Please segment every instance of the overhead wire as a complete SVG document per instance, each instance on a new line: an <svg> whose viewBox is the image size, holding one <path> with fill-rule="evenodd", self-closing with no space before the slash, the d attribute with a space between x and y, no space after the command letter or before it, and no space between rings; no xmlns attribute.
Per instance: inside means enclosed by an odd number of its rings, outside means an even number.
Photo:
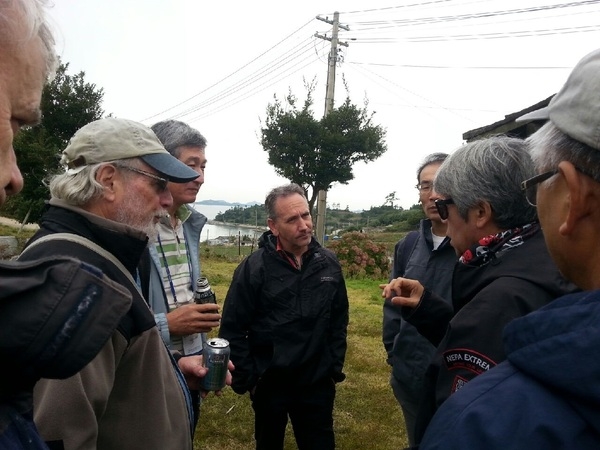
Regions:
<svg viewBox="0 0 600 450"><path fill-rule="evenodd" d="M230 74L204 89L184 100L145 119L144 121L165 115L169 118L186 118L193 121L215 114L237 104L293 75L320 60L324 62L324 50L321 56L316 49L317 38L313 35L302 37L299 43L292 43L291 39L296 36L315 19L311 19L286 37ZM398 19L388 20L365 20L350 22L352 30L344 34L344 39L349 38L353 44L363 44L367 45L403 42L422 43L532 37L600 31L600 24L567 26L557 28L542 28L512 31L492 31L482 32L465 33L465 23L474 26L481 26L481 21L502 17L560 10L577 6L587 6L597 4L600 0L586 0L586 1L463 14ZM392 9L412 8L416 10L444 6L463 6L480 2L458 2L451 0L432 0L399 6L347 12L348 15L363 17L374 12L388 12ZM419 36L414 34L415 27L425 27L449 25L460 23L461 33L448 34L432 33L426 36ZM412 27L413 33L403 36L376 36L393 27L397 33L400 26L404 29ZM366 67L385 64L345 61L355 65L353 69L371 71ZM401 64L392 66L423 68L448 68L448 66L425 66ZM522 16L512 21L529 21L541 19ZM486 68L464 66L461 68ZM403 33L412 33L409 29ZM488 67L498 69L503 67Z"/></svg>
<svg viewBox="0 0 600 450"><path fill-rule="evenodd" d="M172 116L172 118L178 118L190 113L192 113L203 107L208 106L228 96L246 88L258 82L263 78L267 76L273 76L279 70L289 62L307 53L312 54L312 42L307 39L283 55L278 55L266 65L232 85L217 93L203 101L194 105L183 111Z"/></svg>
<svg viewBox="0 0 600 450"><path fill-rule="evenodd" d="M594 25L571 27L544 29L539 29L523 31L506 31L487 33L455 34L445 34L425 36L396 38L370 38L362 39L353 43L360 44L390 44L402 42L410 42L414 43L421 42L441 42L463 40L477 40L500 39L541 36L562 35L578 33L595 32L600 30L600 24Z"/></svg>
<svg viewBox="0 0 600 450"><path fill-rule="evenodd" d="M304 24L275 44L230 74L208 87L188 98L166 109L144 119L141 121L143 122L163 114L174 109L191 100L199 96L230 78L261 58L285 42L293 36L313 22L312 18Z"/></svg>
<svg viewBox="0 0 600 450"><path fill-rule="evenodd" d="M475 123L472 119L458 113L461 109L449 108L440 104L395 82L379 74L374 72L367 67L356 65L352 65L351 68L358 69L364 73L365 71L370 73L374 77L368 77L373 80L378 79L383 81L397 89L405 92L416 98L423 100L434 106L432 107L424 107L427 108L441 110L445 111L460 118L460 119ZM382 83L375 81L378 85L394 95L398 95L397 90L390 90L386 84L385 87ZM410 103L408 106L420 109L424 106ZM405 101L410 102L406 97L400 97Z"/></svg>
<svg viewBox="0 0 600 450"><path fill-rule="evenodd" d="M383 20L363 22L354 22L355 26L363 25L374 26L379 30L386 28L384 25L390 25L386 27L399 26L411 26L425 24L442 23L496 17L510 15L522 14L574 7L586 6L600 3L600 0L587 0L585 1L550 5L546 5L527 8L520 8L514 9L464 14L414 18L407 18L391 20L387 19ZM363 31L368 29L359 29Z"/></svg>
<svg viewBox="0 0 600 450"><path fill-rule="evenodd" d="M285 72L280 73L274 78L269 78L262 83L255 86L252 90L242 93L230 100L226 103L217 107L213 110L207 111L199 115L189 119L190 123L217 113L252 96L257 93L262 91L276 84L280 81L298 72L306 67L315 60L314 55L310 54L303 59L298 61L292 66L288 66Z"/></svg>

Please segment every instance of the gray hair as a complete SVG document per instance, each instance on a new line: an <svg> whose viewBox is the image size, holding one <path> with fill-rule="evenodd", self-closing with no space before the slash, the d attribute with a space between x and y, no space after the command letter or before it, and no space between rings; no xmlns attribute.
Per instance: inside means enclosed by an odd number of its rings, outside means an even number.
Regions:
<svg viewBox="0 0 600 450"><path fill-rule="evenodd" d="M268 218L275 220L277 216L275 209L275 204L278 199L283 197L287 197L291 195L298 194L305 198L306 198L306 193L304 189L299 185L294 183L289 184L280 186L275 188L270 191L265 200L265 207L267 214Z"/></svg>
<svg viewBox="0 0 600 450"><path fill-rule="evenodd" d="M532 135L526 141L529 146L529 150L537 172L540 173L550 170L556 169L561 161L569 161L575 166L584 170L586 174L590 176L599 183L600 181L600 151L576 140L567 135L558 129L552 122L548 121L545 125ZM547 182L551 183L552 179Z"/></svg>
<svg viewBox="0 0 600 450"><path fill-rule="evenodd" d="M420 183L420 175L425 167L431 164L442 163L446 160L449 155L446 153L436 152L438 153L433 153L426 156L422 161L420 165L417 170L417 182Z"/></svg>
<svg viewBox="0 0 600 450"><path fill-rule="evenodd" d="M46 17L45 9L49 3L48 0L2 0L0 3L0 46L4 47L8 44L19 44L14 36L23 36L23 28L25 31L25 38L27 41L33 39L36 35L40 38L45 61L45 74L47 78L53 78L58 64L58 60L55 50L55 40Z"/></svg>
<svg viewBox="0 0 600 450"><path fill-rule="evenodd" d="M131 162L130 166L140 166L139 158L128 158L110 162L103 162L84 167L82 170L74 174L66 172L53 176L50 180L49 187L52 198L60 199L70 205L81 207L85 206L91 201L101 197L105 188L96 179L96 175L99 168L107 164L113 164L117 167L121 166L125 163Z"/></svg>
<svg viewBox="0 0 600 450"><path fill-rule="evenodd" d="M207 143L205 137L199 131L180 121L172 120L166 120L154 124L151 128L168 152L178 159L181 147L197 147L205 150Z"/></svg>
<svg viewBox="0 0 600 450"><path fill-rule="evenodd" d="M460 215L466 220L468 216L468 210L483 201L491 205L494 223L501 229L509 229L537 220L537 210L527 202L520 185L522 181L535 175L534 167L525 142L521 139L504 136L496 136L469 143L457 150L447 158L438 171L434 183L434 190L443 197L453 199Z"/></svg>

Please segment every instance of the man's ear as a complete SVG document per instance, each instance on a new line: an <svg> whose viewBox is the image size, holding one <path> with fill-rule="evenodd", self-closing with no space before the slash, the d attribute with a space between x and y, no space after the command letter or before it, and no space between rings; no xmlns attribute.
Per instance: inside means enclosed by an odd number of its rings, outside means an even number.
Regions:
<svg viewBox="0 0 600 450"><path fill-rule="evenodd" d="M490 203L486 201L481 201L473 208L476 226L481 229L485 228L488 224L492 222L493 212Z"/></svg>
<svg viewBox="0 0 600 450"><path fill-rule="evenodd" d="M112 200L115 195L115 182L117 179L117 170L112 164L107 164L100 167L97 171L95 177L96 181L104 187L103 196L108 200Z"/></svg>
<svg viewBox="0 0 600 450"><path fill-rule="evenodd" d="M274 236L278 236L278 231L276 225L275 227L275 222L273 219L269 218L267 220L267 224Z"/></svg>
<svg viewBox="0 0 600 450"><path fill-rule="evenodd" d="M565 183L568 195L563 201L567 202L567 214L565 220L559 227L559 232L564 235L571 234L580 221L588 216L598 208L598 190L595 188L594 183L590 178L578 171L572 163L563 160L558 167L559 171L563 178Z"/></svg>

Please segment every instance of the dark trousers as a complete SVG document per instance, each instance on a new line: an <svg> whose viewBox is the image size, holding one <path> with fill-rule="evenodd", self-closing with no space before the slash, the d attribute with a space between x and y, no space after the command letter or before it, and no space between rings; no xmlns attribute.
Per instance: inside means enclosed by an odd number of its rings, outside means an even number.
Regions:
<svg viewBox="0 0 600 450"><path fill-rule="evenodd" d="M335 395L335 385L333 380L325 380L310 386L302 387L277 386L265 382L259 383L252 399L252 404L255 414L255 437L257 450L282 450L288 417L291 421L296 442L299 450L331 450L335 448L335 444L333 428L333 410Z"/></svg>
<svg viewBox="0 0 600 450"><path fill-rule="evenodd" d="M405 423L409 446L412 447L416 445L415 438L415 432L416 420L420 402L420 392L413 388L415 387L406 385L408 384L403 384L398 380L392 374L390 378L390 384L393 390L395 396L401 407Z"/></svg>
<svg viewBox="0 0 600 450"><path fill-rule="evenodd" d="M190 390L191 397L192 401L193 417L193 427L194 431L196 429L199 418L200 410L200 404L201 402L200 391L196 390Z"/></svg>

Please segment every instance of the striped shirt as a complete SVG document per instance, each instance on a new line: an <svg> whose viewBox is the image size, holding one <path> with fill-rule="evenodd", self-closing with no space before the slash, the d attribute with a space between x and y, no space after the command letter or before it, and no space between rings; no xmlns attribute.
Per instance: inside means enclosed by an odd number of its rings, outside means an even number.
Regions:
<svg viewBox="0 0 600 450"><path fill-rule="evenodd" d="M177 225L173 228L168 217L158 223L158 236L156 244L156 249L160 258L161 270L163 285L169 305L169 311L173 310L179 305L189 303L193 298L193 284L191 278L191 266L188 251L183 232L183 223L191 214L187 208L180 208L177 212ZM179 216L184 214L183 218Z"/></svg>

